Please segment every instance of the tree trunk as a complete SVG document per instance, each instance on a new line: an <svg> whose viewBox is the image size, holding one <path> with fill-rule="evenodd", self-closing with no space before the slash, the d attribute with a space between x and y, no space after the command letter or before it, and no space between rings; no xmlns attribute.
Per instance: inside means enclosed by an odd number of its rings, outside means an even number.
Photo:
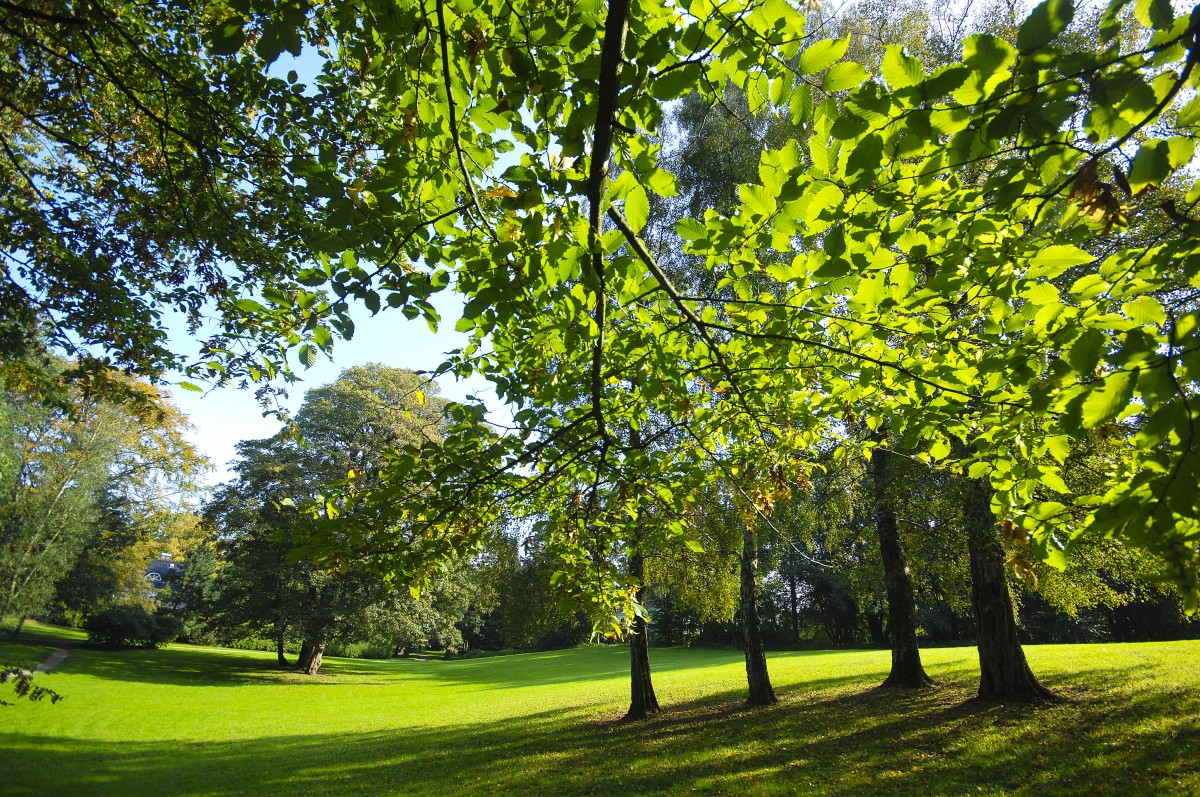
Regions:
<svg viewBox="0 0 1200 797"><path fill-rule="evenodd" d="M792 630L792 641L794 645L799 645L800 641L799 623L798 600L797 583L795 571L795 565L793 560L789 569L788 580L789 590L791 630Z"/></svg>
<svg viewBox="0 0 1200 797"><path fill-rule="evenodd" d="M306 640L303 644L297 667L301 673L312 676L318 673L323 660L323 653L327 643L326 633L312 640Z"/></svg>
<svg viewBox="0 0 1200 797"><path fill-rule="evenodd" d="M965 509L972 587L972 601L976 621L977 641L981 673L978 697L985 700L1015 700L1039 702L1056 700L1056 696L1038 682L1028 665L1018 638L1013 605L1005 570L1004 555L996 529L996 520L990 508L991 488L986 479L974 479L968 484Z"/></svg>
<svg viewBox="0 0 1200 797"><path fill-rule="evenodd" d="M27 619L23 614L19 619L10 636L10 639L14 640L18 638Z"/></svg>
<svg viewBox="0 0 1200 797"><path fill-rule="evenodd" d="M648 655L647 624L642 616L634 617L630 637L631 671L631 702L624 719L629 720L641 720L658 711L659 707L652 683ZM640 551L631 557L631 568L638 583L636 598L640 603L642 591L641 583L644 577L643 559Z"/></svg>
<svg viewBox="0 0 1200 797"><path fill-rule="evenodd" d="M276 647L278 666L282 668L287 666L288 664L285 654L285 643L283 634L281 633L276 636Z"/></svg>
<svg viewBox="0 0 1200 797"><path fill-rule="evenodd" d="M868 634L870 642L872 646L882 647L887 641L885 631L884 613L882 609L874 609L864 613L868 629Z"/></svg>
<svg viewBox="0 0 1200 797"><path fill-rule="evenodd" d="M892 653L890 674L881 686L900 688L919 688L931 685L932 681L923 669L916 637L915 604L914 589L899 531L895 507L889 492L889 453L879 446L872 450L871 461L874 490L876 521L888 603L888 632ZM883 442L882 436L877 436L876 441Z"/></svg>
<svg viewBox="0 0 1200 797"><path fill-rule="evenodd" d="M740 586L743 645L749 692L745 705L752 706L772 705L778 702L769 678L757 606L758 541L755 531L750 524L746 524L743 533L743 545L740 567Z"/></svg>

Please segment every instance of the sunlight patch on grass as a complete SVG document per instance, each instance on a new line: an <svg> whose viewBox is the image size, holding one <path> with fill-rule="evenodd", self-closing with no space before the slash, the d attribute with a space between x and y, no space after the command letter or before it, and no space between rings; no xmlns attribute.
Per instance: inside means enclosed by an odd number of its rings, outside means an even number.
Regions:
<svg viewBox="0 0 1200 797"><path fill-rule="evenodd" d="M772 653L769 666L781 703L768 709L744 710L744 665L737 651L652 649L655 687L665 710L647 723L619 723L628 701L628 656L619 646L453 661L328 659L327 671L315 679L276 669L274 654L176 645L157 651L109 652L77 647L57 671L39 677L67 698L60 705L22 705L5 710L0 775L5 794L161 794L157 773L171 773L172 790L195 795L282 794L586 794L989 794L1184 794L1200 791L1200 767L1191 752L1200 744L1200 642L1141 645L1031 646L1027 651L1035 672L1069 701L1045 708L974 703L977 655L968 648L930 649L922 654L938 687L909 693L874 689L888 672L887 650Z"/></svg>

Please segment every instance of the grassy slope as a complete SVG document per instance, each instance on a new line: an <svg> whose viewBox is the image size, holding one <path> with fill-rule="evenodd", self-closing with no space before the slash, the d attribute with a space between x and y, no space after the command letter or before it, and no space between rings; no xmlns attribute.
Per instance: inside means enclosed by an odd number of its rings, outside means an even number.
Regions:
<svg viewBox="0 0 1200 797"><path fill-rule="evenodd" d="M1034 670L1071 702L1049 707L991 706L965 702L974 689L975 661L972 649L931 649L923 655L940 688L911 695L871 690L887 672L888 653L855 651L773 654L769 664L782 704L768 710L741 710L744 670L737 652L665 649L652 650L656 689L667 710L649 723L616 724L627 699L626 654L621 648L588 649L452 662L328 660L328 674L310 679L273 670L273 655L182 646L159 651L111 653L78 648L44 683L68 696L64 702L0 709L0 794L485 794L746 793L769 794L1200 794L1200 642L1144 645L1048 646L1027 648Z"/></svg>

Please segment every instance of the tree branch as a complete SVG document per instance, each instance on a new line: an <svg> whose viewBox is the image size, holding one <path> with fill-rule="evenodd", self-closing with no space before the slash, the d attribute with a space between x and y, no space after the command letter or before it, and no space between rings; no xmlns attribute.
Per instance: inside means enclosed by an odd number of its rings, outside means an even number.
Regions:
<svg viewBox="0 0 1200 797"><path fill-rule="evenodd" d="M479 216L481 225L492 239L499 243L497 235L488 222L472 180L458 133L456 104L453 93L448 50L448 37L445 21L443 0L436 0L436 13L438 24L444 87L446 91L450 130L462 177L474 207Z"/></svg>

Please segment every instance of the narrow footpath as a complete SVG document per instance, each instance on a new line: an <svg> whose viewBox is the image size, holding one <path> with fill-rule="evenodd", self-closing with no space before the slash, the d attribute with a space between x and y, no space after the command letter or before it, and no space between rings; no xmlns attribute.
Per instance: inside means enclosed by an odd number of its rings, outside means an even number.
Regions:
<svg viewBox="0 0 1200 797"><path fill-rule="evenodd" d="M47 672L61 664L67 657L69 653L69 648L63 647L59 647L53 651L47 659L35 667L33 673Z"/></svg>

